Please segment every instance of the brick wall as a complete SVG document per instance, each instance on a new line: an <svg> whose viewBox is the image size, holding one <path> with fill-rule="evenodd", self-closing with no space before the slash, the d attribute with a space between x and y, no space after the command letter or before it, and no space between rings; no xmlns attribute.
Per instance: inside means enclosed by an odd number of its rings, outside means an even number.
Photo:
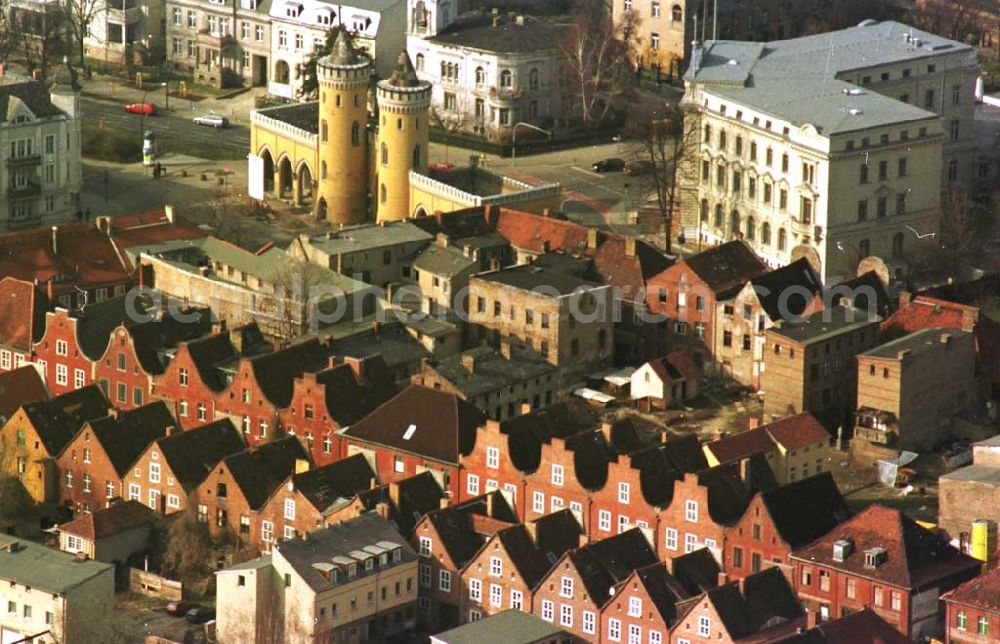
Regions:
<svg viewBox="0 0 1000 644"><path fill-rule="evenodd" d="M500 431L500 424L496 421L488 420L486 425L477 429L475 447L469 455L461 458L461 464L458 500L464 501L478 495L469 493L469 478L470 474L479 478L480 490L487 491L496 482L496 489L504 491L508 501L519 517L525 517L526 507L525 481L523 474L512 464L508 442L508 436Z"/></svg>
<svg viewBox="0 0 1000 644"><path fill-rule="evenodd" d="M68 312L62 308L46 314L46 325L44 337L33 346L34 356L31 360L45 363L45 381L51 396L63 394L92 382L92 368L90 360L81 352L76 339L78 321L74 318L69 317Z"/></svg>

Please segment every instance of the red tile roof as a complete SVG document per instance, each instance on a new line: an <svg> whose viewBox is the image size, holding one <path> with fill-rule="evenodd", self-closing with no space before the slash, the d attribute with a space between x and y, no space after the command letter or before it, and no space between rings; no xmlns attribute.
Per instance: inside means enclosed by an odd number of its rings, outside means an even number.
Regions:
<svg viewBox="0 0 1000 644"><path fill-rule="evenodd" d="M209 235L192 222L175 214L172 223L167 217L165 210L161 209L152 211L114 217L111 223L111 235L115 244L120 250L123 257L125 256L125 249L146 244L153 244L176 240L199 239Z"/></svg>
<svg viewBox="0 0 1000 644"><path fill-rule="evenodd" d="M766 430L775 441L788 449L795 449L822 441L830 440L830 435L814 416L806 411L771 423L761 428Z"/></svg>
<svg viewBox="0 0 1000 644"><path fill-rule="evenodd" d="M33 342L39 340L44 331L45 309L47 305L47 297L31 282L7 276L0 280L0 344L25 351L29 351Z"/></svg>
<svg viewBox="0 0 1000 644"><path fill-rule="evenodd" d="M11 276L30 282L36 280L40 283L58 279L54 286L57 293L71 291L74 285L95 286L125 281L130 278L131 271L126 261L118 252L105 233L88 223L72 223L52 228L44 228L8 233L0 235L0 275Z"/></svg>
<svg viewBox="0 0 1000 644"><path fill-rule="evenodd" d="M37 369L30 364L7 372L0 373L0 419L6 420L22 405L32 402L48 400L48 393L44 382Z"/></svg>
<svg viewBox="0 0 1000 644"><path fill-rule="evenodd" d="M928 328L945 328L968 331L972 330L979 316L978 308L926 296L917 296L907 305L898 310L881 324L883 339L889 340Z"/></svg>
<svg viewBox="0 0 1000 644"><path fill-rule="evenodd" d="M667 383L682 379L694 380L700 376L700 369L686 350L679 350L671 353L666 356L649 361L648 363L653 370L663 381Z"/></svg>
<svg viewBox="0 0 1000 644"><path fill-rule="evenodd" d="M943 601L957 603L983 610L1000 614L1000 568L996 568L958 586L958 587L942 596Z"/></svg>
<svg viewBox="0 0 1000 644"><path fill-rule="evenodd" d="M867 606L860 611L840 618L822 623L789 639L781 641L787 644L911 644L912 641L889 624Z"/></svg>
<svg viewBox="0 0 1000 644"><path fill-rule="evenodd" d="M706 447L718 460L721 465L736 462L750 457L757 454L765 454L769 452L777 451L777 446L762 426L735 434L707 443Z"/></svg>
<svg viewBox="0 0 1000 644"><path fill-rule="evenodd" d="M59 526L59 530L82 538L91 541L116 535L136 527L154 523L157 517L156 513L138 501L130 500L82 516Z"/></svg>
<svg viewBox="0 0 1000 644"><path fill-rule="evenodd" d="M981 569L982 562L962 553L942 540L934 533L919 525L900 511L877 505L872 505L809 545L794 552L792 557L798 561L811 562L852 574L905 588L918 589L955 575L965 574L974 575ZM832 543L840 540L851 540L854 550L842 561L833 561ZM866 551L881 547L885 552L883 563L874 568L866 567Z"/></svg>

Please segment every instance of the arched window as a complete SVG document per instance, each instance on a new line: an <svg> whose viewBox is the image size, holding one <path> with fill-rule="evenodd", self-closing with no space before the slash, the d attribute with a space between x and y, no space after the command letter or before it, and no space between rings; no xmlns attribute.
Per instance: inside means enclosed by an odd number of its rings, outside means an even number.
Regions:
<svg viewBox="0 0 1000 644"><path fill-rule="evenodd" d="M360 128L360 124L356 121L352 123L351 137L353 146L359 146L361 141Z"/></svg>
<svg viewBox="0 0 1000 644"><path fill-rule="evenodd" d="M741 226L740 215L735 209L731 214L731 233L735 236L740 234L741 230Z"/></svg>
<svg viewBox="0 0 1000 644"><path fill-rule="evenodd" d="M321 122L321 142L327 142L328 138L328 123L324 118Z"/></svg>
<svg viewBox="0 0 1000 644"><path fill-rule="evenodd" d="M443 61L440 64L440 76L442 79L447 78L448 69L447 67L447 63Z"/></svg>
<svg viewBox="0 0 1000 644"><path fill-rule="evenodd" d="M710 124L706 124L704 128L704 136L703 143L710 143L711 139L712 132L712 128Z"/></svg>
<svg viewBox="0 0 1000 644"><path fill-rule="evenodd" d="M720 203L715 206L714 221L714 227L721 230L723 227L723 207Z"/></svg>
<svg viewBox="0 0 1000 644"><path fill-rule="evenodd" d="M780 228L778 232L777 241L777 246L779 251L783 251L786 249L787 241L787 234L785 228Z"/></svg>
<svg viewBox="0 0 1000 644"><path fill-rule="evenodd" d="M510 70L503 70L500 74L499 79L499 83L501 88L508 88L512 87L512 74Z"/></svg>
<svg viewBox="0 0 1000 644"><path fill-rule="evenodd" d="M672 7L671 18L673 22L678 22L682 21L683 15L682 9L680 5L676 4Z"/></svg>
<svg viewBox="0 0 1000 644"><path fill-rule="evenodd" d="M870 241L867 239L862 239L859 243L859 253L862 259L870 256Z"/></svg>
<svg viewBox="0 0 1000 644"><path fill-rule="evenodd" d="M380 202L384 204L387 200L387 190L385 184L381 184L380 189Z"/></svg>
<svg viewBox="0 0 1000 644"><path fill-rule="evenodd" d="M389 157L388 152L388 148L386 144L382 142L381 149L381 165L387 165Z"/></svg>
<svg viewBox="0 0 1000 644"><path fill-rule="evenodd" d="M421 147L419 144L414 147L412 158L412 165L415 170L421 167L422 154L421 151Z"/></svg>
<svg viewBox="0 0 1000 644"><path fill-rule="evenodd" d="M359 95L355 94L353 100L354 106L359 108L360 104L360 99Z"/></svg>
<svg viewBox="0 0 1000 644"><path fill-rule="evenodd" d="M529 73L529 89L533 90L538 89L540 76L538 68L532 68Z"/></svg>
<svg viewBox="0 0 1000 644"><path fill-rule="evenodd" d="M326 179L327 177L327 163L324 159L321 163L321 179Z"/></svg>
<svg viewBox="0 0 1000 644"><path fill-rule="evenodd" d="M401 118L397 118L397 128L398 130L402 130L403 128L403 119Z"/></svg>
<svg viewBox="0 0 1000 644"><path fill-rule="evenodd" d="M771 245L771 228L769 222L764 222L762 226L761 233L761 240L763 244L767 245Z"/></svg>
<svg viewBox="0 0 1000 644"><path fill-rule="evenodd" d="M755 219L750 215L747 220L747 229L746 236L749 241L755 240L756 236Z"/></svg>
<svg viewBox="0 0 1000 644"><path fill-rule="evenodd" d="M483 67L477 67L475 71L475 82L477 86L481 86L485 84L486 80L486 73Z"/></svg>
<svg viewBox="0 0 1000 644"><path fill-rule="evenodd" d="M424 71L425 58L422 53L418 53L415 57L415 67L416 71Z"/></svg>
<svg viewBox="0 0 1000 644"><path fill-rule="evenodd" d="M700 215L700 221L707 223L709 219L709 205L707 200L703 199L701 202Z"/></svg>
<svg viewBox="0 0 1000 644"><path fill-rule="evenodd" d="M893 236L892 245L892 255L895 257L900 257L903 253L903 249L904 237L902 233L898 233Z"/></svg>
<svg viewBox="0 0 1000 644"><path fill-rule="evenodd" d="M342 98L340 94L335 95L335 103L336 107L340 107L342 103Z"/></svg>

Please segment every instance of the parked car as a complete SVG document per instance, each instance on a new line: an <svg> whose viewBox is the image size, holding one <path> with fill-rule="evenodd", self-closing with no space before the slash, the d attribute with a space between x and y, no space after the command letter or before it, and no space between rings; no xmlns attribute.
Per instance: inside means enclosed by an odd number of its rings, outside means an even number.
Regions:
<svg viewBox="0 0 1000 644"><path fill-rule="evenodd" d="M592 166L593 171L602 173L605 172L615 172L625 170L625 160L618 158L609 158L593 163Z"/></svg>
<svg viewBox="0 0 1000 644"><path fill-rule="evenodd" d="M228 127L229 123L228 119L218 114L207 114L194 117L193 119L193 123L199 125L210 126L216 128L221 128Z"/></svg>
<svg viewBox="0 0 1000 644"><path fill-rule="evenodd" d="M210 607L199 606L189 610L186 614L186 620L192 624L202 624L215 619L216 613L215 609Z"/></svg>
<svg viewBox="0 0 1000 644"><path fill-rule="evenodd" d="M169 602L166 606L166 612L170 615L180 617L178 616L183 616L193 609L199 608L201 606L193 601L179 600Z"/></svg>
<svg viewBox="0 0 1000 644"><path fill-rule="evenodd" d="M450 170L455 167L454 163L449 162L444 162L434 163L428 165L428 171L433 172L442 172Z"/></svg>
<svg viewBox="0 0 1000 644"><path fill-rule="evenodd" d="M626 163L625 168L625 173L629 176L638 176L651 173L653 169L653 163L647 160L636 160Z"/></svg>
<svg viewBox="0 0 1000 644"><path fill-rule="evenodd" d="M148 101L143 101L141 102L129 103L124 106L124 109L128 112L136 114L152 115L155 113L156 109L154 104Z"/></svg>

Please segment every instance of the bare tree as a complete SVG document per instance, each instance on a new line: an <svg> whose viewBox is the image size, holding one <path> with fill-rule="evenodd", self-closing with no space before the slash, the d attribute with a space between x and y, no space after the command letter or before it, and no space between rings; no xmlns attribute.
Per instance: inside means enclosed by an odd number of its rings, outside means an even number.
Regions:
<svg viewBox="0 0 1000 644"><path fill-rule="evenodd" d="M31 500L21 480L24 471L27 466L27 457L20 453L16 446L7 443L8 437L0 434L0 531L4 531L14 526L31 505Z"/></svg>
<svg viewBox="0 0 1000 644"><path fill-rule="evenodd" d="M316 307L323 307L323 294L317 292L318 288L328 283L329 271L311 262L294 258L290 258L267 277L273 289L272 293L263 299L261 315L271 318L275 337L286 341L310 332L316 313Z"/></svg>
<svg viewBox="0 0 1000 644"><path fill-rule="evenodd" d="M13 33L19 34L24 57L27 67L40 69L43 77L47 75L49 67L63 51L62 39L64 28L63 12L56 8L50 9L47 5L41 4L38 11L22 9L17 10L12 15L16 16Z"/></svg>
<svg viewBox="0 0 1000 644"><path fill-rule="evenodd" d="M665 108L632 120L629 135L633 142L632 156L635 160L643 162L647 170L640 180L640 187L644 193L644 201L654 201L664 225L664 235L665 251L669 254L671 250L671 233L674 214L679 211L680 189L689 165L684 163L685 153L697 139L695 119L687 118L683 110L676 105L666 104Z"/></svg>
<svg viewBox="0 0 1000 644"><path fill-rule="evenodd" d="M980 11L984 11L986 7L982 0L921 0L916 2L906 16L906 21L915 27L935 34L956 40L963 41L971 34L976 33L979 29ZM995 0L987 0L990 4L994 4Z"/></svg>
<svg viewBox="0 0 1000 644"><path fill-rule="evenodd" d="M945 197L942 204L940 234L941 248L944 252L939 255L944 262L944 268L950 276L958 278L960 270L966 267L975 256L980 237L979 223L974 206L963 191L954 188Z"/></svg>
<svg viewBox="0 0 1000 644"><path fill-rule="evenodd" d="M565 96L570 107L579 117L584 127L598 127L604 123L616 100L625 100L633 85L629 53L630 47L622 38L622 25L616 26L604 12L602 0L592 0L593 8L582 13L560 46L563 62L561 72Z"/></svg>
<svg viewBox="0 0 1000 644"><path fill-rule="evenodd" d="M106 0L67 0L64 9L66 27L73 39L77 49L80 67L86 70L85 59L85 39L89 33L90 25L101 11L106 8Z"/></svg>
<svg viewBox="0 0 1000 644"><path fill-rule="evenodd" d="M168 529L165 549L162 561L162 572L165 576L179 580L186 586L198 586L204 584L212 572L213 549L207 526L199 521L192 510L188 509L175 519Z"/></svg>
<svg viewBox="0 0 1000 644"><path fill-rule="evenodd" d="M460 101L457 97L454 110L447 110L435 105L430 108L430 120L433 126L439 129L449 136L466 130L476 122L476 118L469 113L467 101L464 96ZM449 147L448 137L445 137L445 161L448 161Z"/></svg>

